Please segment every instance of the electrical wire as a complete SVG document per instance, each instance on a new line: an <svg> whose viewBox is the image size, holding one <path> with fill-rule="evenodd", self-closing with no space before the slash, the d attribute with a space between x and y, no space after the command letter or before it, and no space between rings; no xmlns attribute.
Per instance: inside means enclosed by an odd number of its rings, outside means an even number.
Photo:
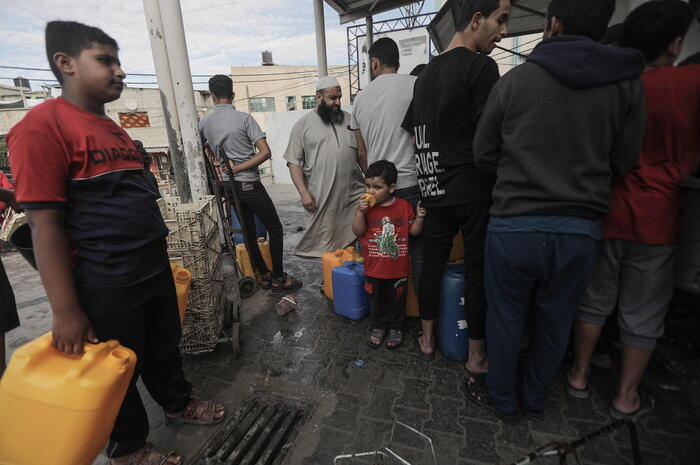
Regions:
<svg viewBox="0 0 700 465"><path fill-rule="evenodd" d="M304 71L292 71L268 73L247 73L234 75L230 74L228 75L233 78L238 77L243 78L255 76L293 75L302 74L306 74L315 76L316 70L308 70ZM45 72L51 72L52 70L48 68L40 68L17 66L0 65L0 69L8 69ZM265 80L235 81L236 83L253 82L261 82L285 80L296 79L307 76L302 76L298 77L294 77ZM130 73L126 72L127 77L132 76L155 77L156 73ZM329 70L336 70L347 69L347 65L337 65L339 66L329 67ZM210 77L214 74L192 74L192 78L201 77Z"/></svg>

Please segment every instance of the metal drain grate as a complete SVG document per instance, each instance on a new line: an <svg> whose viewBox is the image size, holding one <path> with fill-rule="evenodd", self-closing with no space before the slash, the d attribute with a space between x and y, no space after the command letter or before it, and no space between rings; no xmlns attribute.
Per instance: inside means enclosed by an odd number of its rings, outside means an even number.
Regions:
<svg viewBox="0 0 700 465"><path fill-rule="evenodd" d="M214 437L206 444L192 463L196 465L274 465L281 454L283 448L294 432L303 416L303 410L296 406L290 406L283 402L264 400L255 398L248 401L228 420L224 424Z"/></svg>

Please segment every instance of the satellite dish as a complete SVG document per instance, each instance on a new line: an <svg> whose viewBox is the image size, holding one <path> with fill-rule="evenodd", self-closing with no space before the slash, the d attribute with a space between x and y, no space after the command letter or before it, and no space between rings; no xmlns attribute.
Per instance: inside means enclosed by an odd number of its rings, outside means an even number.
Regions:
<svg viewBox="0 0 700 465"><path fill-rule="evenodd" d="M131 111L134 111L138 108L136 100L130 99L125 102L125 104L126 108Z"/></svg>

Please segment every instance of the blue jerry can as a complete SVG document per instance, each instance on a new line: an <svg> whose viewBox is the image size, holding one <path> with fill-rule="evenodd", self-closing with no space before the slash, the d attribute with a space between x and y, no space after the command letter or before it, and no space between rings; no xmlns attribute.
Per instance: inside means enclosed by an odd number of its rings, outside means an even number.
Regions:
<svg viewBox="0 0 700 465"><path fill-rule="evenodd" d="M340 315L353 320L359 320L365 317L369 314L369 296L364 287L365 283L364 268L363 264L356 262L346 262L341 266L334 268L332 272L332 283L334 299L334 309L336 314Z"/></svg>
<svg viewBox="0 0 700 465"><path fill-rule="evenodd" d="M464 265L450 265L443 276L441 284L441 293L437 333L438 331L437 341L443 355L447 358L454 361L467 361L469 349L468 330L466 318L464 292L465 284Z"/></svg>
<svg viewBox="0 0 700 465"><path fill-rule="evenodd" d="M259 218L255 215L255 220L256 238L267 238L267 231L264 225ZM235 210L235 208L231 208L231 218L232 228L240 230L241 228L240 222ZM244 243L244 239L242 233L233 234L233 239L234 245Z"/></svg>

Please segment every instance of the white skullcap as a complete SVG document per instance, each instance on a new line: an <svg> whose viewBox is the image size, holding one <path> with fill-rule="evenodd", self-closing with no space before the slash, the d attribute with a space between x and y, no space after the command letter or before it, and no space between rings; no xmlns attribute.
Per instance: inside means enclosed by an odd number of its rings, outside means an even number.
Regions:
<svg viewBox="0 0 700 465"><path fill-rule="evenodd" d="M319 78L316 85L316 89L317 91L328 88L335 87L340 87L340 83L335 76L331 76L327 75L329 76L324 76Z"/></svg>

